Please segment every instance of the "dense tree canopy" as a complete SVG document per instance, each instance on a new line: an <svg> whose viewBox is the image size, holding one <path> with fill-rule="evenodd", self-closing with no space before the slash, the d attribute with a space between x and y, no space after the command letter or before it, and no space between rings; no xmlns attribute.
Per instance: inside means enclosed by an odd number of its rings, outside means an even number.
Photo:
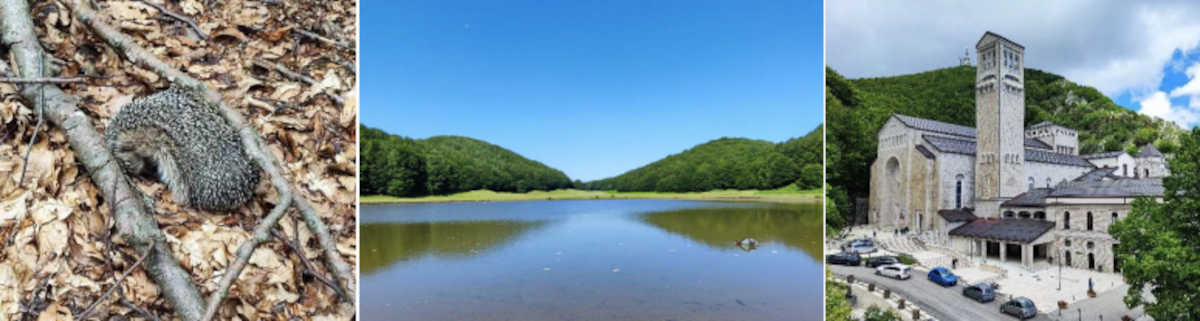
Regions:
<svg viewBox="0 0 1200 321"><path fill-rule="evenodd" d="M821 186L821 153L823 127L819 127L807 135L777 144L765 141L740 138L720 138L614 177L586 183L581 187L598 190L677 192L693 192L720 189L772 189L795 183L802 188L817 188Z"/></svg>
<svg viewBox="0 0 1200 321"><path fill-rule="evenodd" d="M959 66L914 74L890 77L855 79L846 79L831 68L826 70L826 122L829 132L827 143L827 180L833 187L828 193L837 201L842 217L851 218L852 199L867 197L869 192L869 168L875 157L878 131L892 114L897 113L974 127L974 95L975 67ZM1026 126L1045 121L1050 121L1079 131L1080 153L1126 150L1134 151L1143 144L1152 143L1167 154L1175 150L1182 130L1172 123L1142 115L1117 105L1094 88L1073 83L1060 76L1034 69L1025 69Z"/></svg>
<svg viewBox="0 0 1200 321"><path fill-rule="evenodd" d="M572 183L565 174L538 162L527 159L504 148L471 138L451 136L438 136L420 140L390 135L380 130L363 126L361 130L361 186L363 195L420 196L434 194L446 194L481 189L512 192L524 192L532 190L548 190L571 187Z"/></svg>
<svg viewBox="0 0 1200 321"><path fill-rule="evenodd" d="M1160 203L1148 198L1140 198L1133 203L1133 208L1128 217L1111 226L1109 232L1120 244L1115 251L1116 258L1121 262L1121 272L1130 287L1124 301L1130 306L1145 305L1145 309L1155 320L1195 320L1200 318L1200 266L1194 263L1200 262L1200 129L1194 129L1181 139L1181 144L1169 161L1171 174L1164 178L1164 200ZM1150 285L1156 302L1143 301L1142 290Z"/></svg>

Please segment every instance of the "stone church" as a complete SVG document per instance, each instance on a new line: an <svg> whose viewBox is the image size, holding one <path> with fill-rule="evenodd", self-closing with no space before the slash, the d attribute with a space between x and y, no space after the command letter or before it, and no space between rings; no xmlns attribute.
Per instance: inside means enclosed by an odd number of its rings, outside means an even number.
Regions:
<svg viewBox="0 0 1200 321"><path fill-rule="evenodd" d="M1025 127L1024 72L1024 46L991 32L986 32L976 44L978 62L975 89L976 128L897 114L889 118L878 134L877 158L872 165L868 214L871 225L888 229L904 229L933 236L946 247L965 255L1015 261L1030 267L1040 262L1111 272L1119 270L1120 264L1113 259L1113 250L1119 245L1107 232L1108 226L1127 215L1135 197L1162 197L1162 177L1168 174L1164 155L1150 145L1145 146L1134 156L1122 151L1080 155L1076 130L1048 122Z"/></svg>

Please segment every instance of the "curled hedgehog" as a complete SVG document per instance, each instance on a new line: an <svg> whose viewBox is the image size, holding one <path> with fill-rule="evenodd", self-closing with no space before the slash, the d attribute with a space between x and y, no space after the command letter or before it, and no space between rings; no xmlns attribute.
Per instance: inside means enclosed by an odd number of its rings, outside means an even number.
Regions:
<svg viewBox="0 0 1200 321"><path fill-rule="evenodd" d="M106 142L124 171L132 175L156 178L167 186L174 200L181 205L205 210L224 211L235 209L251 198L260 178L259 168L247 156L236 132L219 113L218 108L193 92L172 86L172 87L145 97L138 98L127 104L110 120L105 131Z"/></svg>

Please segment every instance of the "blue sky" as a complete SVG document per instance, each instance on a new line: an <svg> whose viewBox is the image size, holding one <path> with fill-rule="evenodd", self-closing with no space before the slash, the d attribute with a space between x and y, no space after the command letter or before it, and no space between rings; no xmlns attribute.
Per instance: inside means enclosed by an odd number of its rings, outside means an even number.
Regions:
<svg viewBox="0 0 1200 321"><path fill-rule="evenodd" d="M590 180L614 176L718 137L746 137L777 142L806 134L823 120L822 11L820 1L364 1L361 10L361 123L393 134L421 138L438 135L459 135L485 140L561 170L573 179Z"/></svg>
<svg viewBox="0 0 1200 321"><path fill-rule="evenodd" d="M1025 46L1025 62L1027 66L1062 75L1075 82L1096 88L1113 99L1118 104L1140 113L1172 121L1184 128L1200 126L1200 18L1200 1L1180 1L1064 0L1060 1L1028 0L977 2L940 0L916 2L847 0L830 2L825 8L827 64L850 78L896 75L954 66L965 50L974 51L973 45L985 31L994 31Z"/></svg>

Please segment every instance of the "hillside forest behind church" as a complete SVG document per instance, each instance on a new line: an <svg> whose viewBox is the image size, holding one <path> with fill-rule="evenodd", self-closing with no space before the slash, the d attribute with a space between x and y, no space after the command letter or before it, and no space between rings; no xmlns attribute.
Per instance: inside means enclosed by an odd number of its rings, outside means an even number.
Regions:
<svg viewBox="0 0 1200 321"><path fill-rule="evenodd" d="M828 127L826 179L830 186L827 192L836 209L826 214L826 223L835 228L851 223L854 199L869 197L870 167L876 156L878 131L892 114L901 114L974 127L974 85L976 70L973 66L959 66L906 75L874 78L846 79L830 67L826 71L826 114ZM1048 121L1078 130L1080 154L1114 151L1125 151L1135 155L1139 146L1153 144L1164 153L1170 154L1176 150L1183 130L1173 123L1139 114L1116 104L1093 87L1077 84L1055 74L1031 68L1025 68L1026 105L1025 126Z"/></svg>

